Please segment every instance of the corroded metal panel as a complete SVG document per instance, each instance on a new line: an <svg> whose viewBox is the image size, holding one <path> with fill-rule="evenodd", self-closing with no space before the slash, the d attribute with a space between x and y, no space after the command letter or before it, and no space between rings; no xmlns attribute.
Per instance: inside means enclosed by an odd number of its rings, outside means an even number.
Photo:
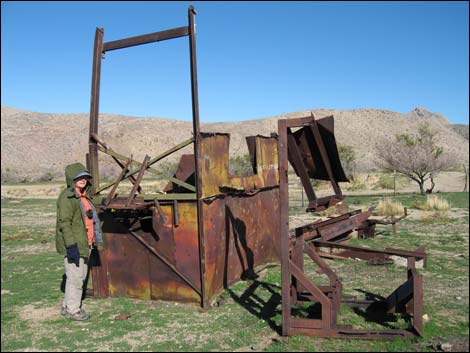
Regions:
<svg viewBox="0 0 470 353"><path fill-rule="evenodd" d="M219 186L226 185L228 184L229 174L229 134L202 134L203 138L201 142L201 153L200 157L201 171L200 179L202 180L202 188L201 197L206 198L220 194Z"/></svg>
<svg viewBox="0 0 470 353"><path fill-rule="evenodd" d="M327 172L327 168L321 154L321 148L317 140L314 136L311 126L308 125L301 128L293 133L296 143L300 151L304 165L310 178L322 180L330 180L329 176ZM316 120L320 136L324 145L324 149L331 167L334 178L337 182L349 182L341 165L333 127L334 123L333 115ZM298 166L293 164L294 169L299 176Z"/></svg>
<svg viewBox="0 0 470 353"><path fill-rule="evenodd" d="M253 278L255 274L255 268L266 263L279 262L279 218L270 216L279 212L279 189L271 189L252 196L240 197L226 196L204 204L203 210L204 214L206 279L206 294L210 298L219 293L225 288L241 279Z"/></svg>
<svg viewBox="0 0 470 353"><path fill-rule="evenodd" d="M145 249L129 234L105 233L105 241L107 245L105 255L100 259L108 264L107 279L110 297L127 297L143 299L150 299L150 291L148 273L149 260ZM132 266L128 265L132 262Z"/></svg>
<svg viewBox="0 0 470 353"><path fill-rule="evenodd" d="M252 193L263 188L278 187L279 181L277 147L277 138L260 136L250 137L250 153L256 153L251 157L255 162L255 174L246 176L234 176L229 174L229 149L230 135L226 134L203 134L203 138L201 142L201 160L202 170L201 177L203 181L202 187L203 189L202 198L206 198L211 197L225 193L224 189L228 190L232 189L244 193Z"/></svg>
<svg viewBox="0 0 470 353"><path fill-rule="evenodd" d="M201 150L203 190L203 216L206 293L207 298L211 298L236 281L254 276L256 267L269 262L279 261L279 218L272 215L279 215L279 206L277 141L275 137L258 136L251 138L249 144L256 171L253 175L243 177L230 175L228 168L229 134L204 134L201 144Z"/></svg>
<svg viewBox="0 0 470 353"><path fill-rule="evenodd" d="M175 256L177 260L176 265L177 269L181 272L184 273L199 290L201 289L199 251L198 253L199 246L197 228L197 208L196 203L178 203L178 211L181 221L179 225L173 228L175 243ZM196 302L200 302L200 295L193 290L189 291L191 292L184 293L184 297ZM178 292L178 297L182 297L181 296Z"/></svg>
<svg viewBox="0 0 470 353"><path fill-rule="evenodd" d="M164 217L164 222L157 233L153 228L151 215L139 219L121 218L122 215L107 213L103 227L106 246L104 251L100 252L101 267L107 269L105 276L98 277L104 286L109 288L108 296L115 297L122 296L143 299L160 299L195 302L199 302L200 298L199 293L180 277L181 273L195 285L196 289L200 288L200 281L196 211L196 206L194 202L180 202L178 209L181 214L187 221L177 226L173 225L174 216L173 205L162 205L161 209ZM138 238L129 233L131 229ZM121 224L122 219L126 221Z"/></svg>

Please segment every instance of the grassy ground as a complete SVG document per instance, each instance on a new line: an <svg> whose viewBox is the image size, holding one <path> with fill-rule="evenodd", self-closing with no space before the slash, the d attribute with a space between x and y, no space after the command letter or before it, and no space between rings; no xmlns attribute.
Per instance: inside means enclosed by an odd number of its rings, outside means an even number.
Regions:
<svg viewBox="0 0 470 353"><path fill-rule="evenodd" d="M204 312L196 306L160 301L147 302L125 298L86 299L84 304L91 317L87 322L71 322L59 314L62 297L59 287L63 269L62 258L55 253L54 242L55 220L55 199L2 200L1 255L1 351L258 351L436 351L440 343L449 342L455 351L468 349L469 325L469 232L468 193L440 193L453 207L445 215L426 217L427 213L421 213L419 217L410 217L400 222L397 234L391 235L391 228L383 225L378 229L384 235L364 240L354 239L353 243L380 249L387 247L410 249L425 245L429 259L427 268L420 270L424 277L424 313L428 318L424 324L425 337L418 339L383 341L325 339L302 336L281 338L280 267L274 266L263 270L256 281L240 282L225 291L217 300L217 305ZM359 288L384 297L406 279L406 269L400 265L371 266L356 260L326 260L338 273L343 280L344 294L361 295ZM386 328L374 322L369 322L349 308L343 306L339 323L351 324L358 328ZM375 205L381 196L350 196L346 201L352 208ZM399 194L397 199L410 208L420 196ZM305 267L309 276L319 278L316 268L310 264ZM387 323L393 327L401 327L406 323L399 321ZM292 214L304 211L293 209Z"/></svg>

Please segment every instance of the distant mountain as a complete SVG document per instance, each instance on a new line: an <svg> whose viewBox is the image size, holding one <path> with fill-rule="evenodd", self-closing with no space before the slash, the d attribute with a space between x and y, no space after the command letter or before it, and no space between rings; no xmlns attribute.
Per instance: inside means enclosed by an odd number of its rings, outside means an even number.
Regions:
<svg viewBox="0 0 470 353"><path fill-rule="evenodd" d="M467 140L468 142L469 138L469 125L461 124L455 124L451 125L452 129Z"/></svg>
<svg viewBox="0 0 470 353"><path fill-rule="evenodd" d="M67 164L77 162L85 163L85 154L88 150L88 138L89 118L88 114L53 114L32 112L1 106L1 181L31 181L50 178L63 178L64 169ZM469 158L468 133L468 125L452 125L445 117L438 113L432 113L420 107L406 114L377 109L337 110L320 109L312 110L318 118L332 114L335 118L335 132L338 144L352 146L356 153L358 169L363 172L374 169L376 160L375 147L399 133L416 131L419 124L424 121L429 122L430 126L439 132L438 137L440 144L461 163L468 164ZM134 159L142 161L145 155L155 156L173 146L191 137L193 123L161 118L140 118L118 115L100 114L99 135L112 149L127 156L133 155ZM310 109L261 119L232 122L201 124L201 130L208 132L225 132L231 134L230 155L248 154L245 137L251 135L268 135L272 132L277 132L277 120L281 118L292 118L310 115ZM99 174L111 176L116 174L118 169L110 157L104 156ZM192 147L188 146L173 157L173 161L182 153L192 153Z"/></svg>

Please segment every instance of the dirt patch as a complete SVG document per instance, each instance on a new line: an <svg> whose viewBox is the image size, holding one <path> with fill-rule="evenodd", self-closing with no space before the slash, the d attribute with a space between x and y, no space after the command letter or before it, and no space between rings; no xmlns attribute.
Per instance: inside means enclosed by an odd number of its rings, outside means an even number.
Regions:
<svg viewBox="0 0 470 353"><path fill-rule="evenodd" d="M259 341L249 346L245 347L241 347L237 349L234 350L234 352L249 352L247 351L260 352L265 351L275 340L279 340L280 336L276 333L274 333L270 332L268 335L260 337Z"/></svg>
<svg viewBox="0 0 470 353"><path fill-rule="evenodd" d="M469 338L449 338L444 340L439 337L433 338L432 344L427 346L438 352L469 352ZM422 344L418 344L419 348L423 348Z"/></svg>
<svg viewBox="0 0 470 353"><path fill-rule="evenodd" d="M27 306L20 307L18 314L21 319L30 322L39 322L60 318L60 308L55 306L49 307L44 307L42 303L36 303L25 305Z"/></svg>

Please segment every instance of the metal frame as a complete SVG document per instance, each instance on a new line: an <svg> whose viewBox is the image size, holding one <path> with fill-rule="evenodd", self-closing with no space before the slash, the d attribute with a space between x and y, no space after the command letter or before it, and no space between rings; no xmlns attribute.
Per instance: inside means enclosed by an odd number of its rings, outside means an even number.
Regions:
<svg viewBox="0 0 470 353"><path fill-rule="evenodd" d="M103 43L104 29L97 28L95 36L90 117L89 150L87 157L87 165L95 180L94 196L97 204L102 201L100 206L106 246L98 249L96 265L92 266L93 284L93 295L98 297L117 296L127 296L144 299L158 299L197 302L203 307L207 307L211 299L231 284L254 273L254 268L279 259L278 236L278 224L270 218L254 216L262 213L277 214L279 206L277 152L277 137L251 136L247 140L255 170L253 175L243 177L231 175L229 171L229 134L200 133L197 80L195 10L191 5L188 10L188 26ZM141 163L112 149L98 134L98 115L101 60L105 52L184 36L189 36L193 137L152 158L147 155ZM192 143L194 148L194 155L183 155L175 175L166 177L169 182L161 194L147 194L142 190L140 183L146 171L156 173L153 164ZM98 151L112 157L122 170L116 180L105 185L99 184ZM127 178L133 185L129 195L121 197L117 193L118 185Z"/></svg>
<svg viewBox="0 0 470 353"><path fill-rule="evenodd" d="M144 200L148 198L173 201L182 200L195 200L197 204L198 229L201 283L201 303L203 307L207 306L205 293L204 258L204 247L202 215L201 185L199 160L201 136L200 132L197 76L195 19L196 11L192 5L188 9L188 26L181 27L148 34L107 42L103 42L104 29L96 28L94 46L92 80L90 115L89 144L89 152L86 157L88 167L95 181L91 194L96 195L108 188L114 186L103 206L109 208L127 210L135 210L152 204L135 198L135 192L141 192L140 182L146 169L152 171L151 165L193 142L194 144L195 166L195 187L169 175L168 179L196 194L152 195L142 194ZM160 155L151 159L147 155L140 168L128 170L133 160L114 151L110 148L99 138L98 131L101 61L107 51L120 49L177 38L188 36L189 41L191 79L192 118L193 124L193 138L189 139ZM116 181L100 188L99 180L98 151L108 154L120 165L123 171ZM113 196L120 181L128 178L133 184L133 190L123 205L121 200L113 200ZM94 267L94 279L105 275L102 268ZM95 290L99 292L99 285L95 284ZM138 178L134 177L138 172Z"/></svg>
<svg viewBox="0 0 470 353"><path fill-rule="evenodd" d="M360 229L370 215L371 210L364 212L356 211L329 220L299 227L289 232L288 163L290 162L301 179L310 201L307 211L324 209L338 202L344 197L337 183L341 173L334 174L318 127L318 123L312 113L311 117L278 121L279 146L280 200L280 224L282 300L282 335L302 334L323 337L356 338L371 339L405 337L423 334L422 319L422 277L415 268L415 261L427 258L423 248L413 252L391 249L381 251L345 245L329 241L346 234L355 229ZM370 259L379 259L383 264L387 255L401 256L407 258L407 269L408 280L387 297L382 300L360 300L342 297L342 284L336 273L320 257L319 246L334 248L346 248L355 256ZM409 330L358 330L346 325L337 325L337 318L342 302L352 306L366 306L366 310L377 310L384 316L388 313L407 313L412 319L412 325ZM308 173L312 174L312 165L308 169L302 160L309 157L304 153L300 153L293 137L292 128L311 129L329 179L332 183L335 194L320 199L316 198ZM308 255L311 259L330 280L329 286L319 286L304 274L304 254ZM321 319L298 318L293 315L293 306L300 302L315 302L321 304Z"/></svg>
<svg viewBox="0 0 470 353"><path fill-rule="evenodd" d="M340 202L344 197L338 183L347 179L341 166L334 136L332 116L318 120L314 116L278 121L278 135L248 137L247 142L254 171L253 175L243 177L230 175L228 168L229 134L200 133L196 55L195 11L191 5L188 9L188 26L103 43L104 30L97 27L95 35L91 95L88 167L95 180L92 194L103 201L100 207L110 228L104 231L104 238L112 239L109 252L104 254L101 265L99 257L92 262L93 296L111 296L111 285L125 287L115 296L126 295L141 298L198 301L202 307L207 307L211 298L236 281L252 276L256 266L280 259L282 282L282 335L304 334L328 337L365 338L390 338L407 336L416 333L422 336L422 277L416 272L415 261L426 258L423 248L410 251L391 249L381 251L338 245L354 229L369 233L374 229L368 219L372 211L354 211L332 219L289 230L288 167L289 161L299 176L309 199L307 211L321 211ZM151 159L147 154L142 163L116 152L99 137L98 127L101 60L105 52L185 36L189 36L193 137ZM341 248L365 258L369 256L385 263L388 255L406 257L408 262L408 280L383 301L367 301L341 297L342 283L332 269L320 257L320 247ZM366 305L370 308L379 307L388 312L407 312L413 316L413 333L405 330L357 330L336 324L341 302L351 305ZM184 155L174 176L168 176L168 189L179 189L177 193L145 194L140 185L146 171L155 172L151 165L193 143L194 155ZM122 169L116 181L99 186L98 151L110 155ZM300 319L292 316L292 306L301 301L319 302L322 306L322 319ZM308 255L330 279L330 286L318 286L304 274L304 254ZM317 198L309 178L331 181L334 195ZM123 179L130 179L133 188L127 197L116 197L116 190ZM120 254L132 254L121 260ZM157 296L150 293L156 286ZM100 194L110 188L107 196ZM339 256L348 257L343 251ZM134 293L141 290L147 293Z"/></svg>

